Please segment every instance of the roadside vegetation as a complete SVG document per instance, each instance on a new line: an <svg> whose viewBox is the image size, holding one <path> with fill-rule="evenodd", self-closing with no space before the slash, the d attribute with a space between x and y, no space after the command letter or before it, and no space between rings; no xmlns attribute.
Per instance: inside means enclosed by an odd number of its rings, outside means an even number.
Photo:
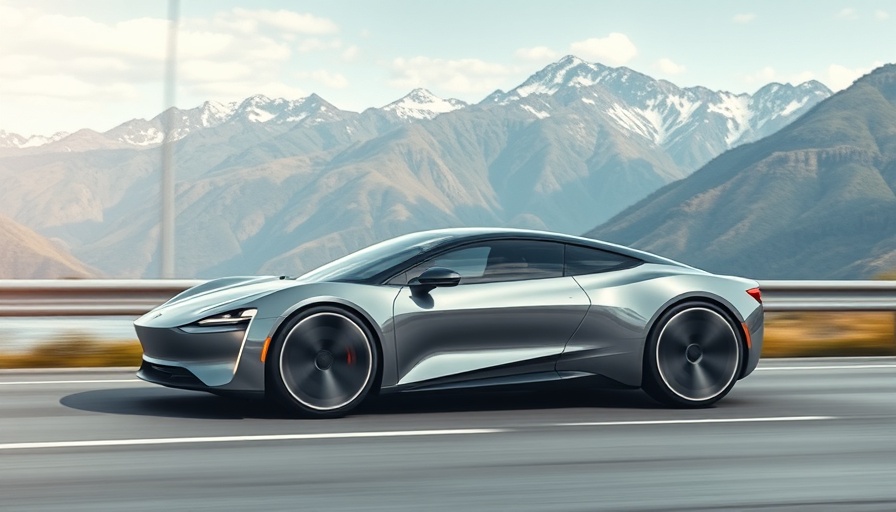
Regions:
<svg viewBox="0 0 896 512"><path fill-rule="evenodd" d="M888 312L814 312L812 313L767 313L763 357L813 357L836 356L896 356L896 313Z"/></svg>
<svg viewBox="0 0 896 512"><path fill-rule="evenodd" d="M138 367L143 353L140 344L135 340L110 341L106 340L98 340L85 333L65 333L25 351L9 353L0 353L0 369L33 368L111 367Z"/></svg>
<svg viewBox="0 0 896 512"><path fill-rule="evenodd" d="M896 313L832 313L767 313L763 357L886 356L896 356ZM137 340L123 340L117 341L99 340L86 333L65 333L23 352L0 353L0 369L33 368L114 367L138 367L143 353Z"/></svg>

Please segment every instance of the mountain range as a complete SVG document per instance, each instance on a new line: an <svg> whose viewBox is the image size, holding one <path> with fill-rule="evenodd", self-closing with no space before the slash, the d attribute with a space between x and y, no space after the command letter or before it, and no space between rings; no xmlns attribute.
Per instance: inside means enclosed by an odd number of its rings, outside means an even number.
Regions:
<svg viewBox="0 0 896 512"><path fill-rule="evenodd" d="M209 102L190 110L171 109L150 120L134 119L103 133L84 129L44 141L0 132L0 212L70 248L75 257L111 276L155 276L158 272L159 146L169 119L177 179L177 273L184 277L263 272L296 274L372 242L414 230L456 225L500 225L538 228L577 233L599 224L668 183L681 179L724 152L775 133L832 94L821 83L767 84L752 95L679 87L623 67L613 68L567 56L539 71L511 91L496 91L475 105L438 97L421 88L386 106L357 113L341 110L314 94L296 101L255 96L230 104Z"/></svg>
<svg viewBox="0 0 896 512"><path fill-rule="evenodd" d="M97 276L97 271L86 266L71 255L66 249L12 220L4 216L0 216L0 273L0 279L57 278L81 278Z"/></svg>
<svg viewBox="0 0 896 512"><path fill-rule="evenodd" d="M591 236L654 251L711 271L746 275L761 279L869 278L896 268L896 65L889 64L871 72L770 137L726 152L683 180L670 184L630 207L606 223L588 232Z"/></svg>

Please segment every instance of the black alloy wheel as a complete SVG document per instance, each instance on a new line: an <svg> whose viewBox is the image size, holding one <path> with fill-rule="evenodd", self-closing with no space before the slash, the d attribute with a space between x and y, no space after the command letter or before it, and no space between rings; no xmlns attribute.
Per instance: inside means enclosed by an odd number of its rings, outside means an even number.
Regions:
<svg viewBox="0 0 896 512"><path fill-rule="evenodd" d="M269 382L278 398L296 412L305 417L337 417L345 415L362 402L369 392L375 378L378 360L373 335L362 320L353 312L333 307L316 307L306 311L292 320L280 331L273 344L268 369L272 377Z"/></svg>
<svg viewBox="0 0 896 512"><path fill-rule="evenodd" d="M663 314L652 331L645 349L644 390L654 399L664 404L679 407L706 407L718 401L732 389L741 370L744 351L742 339L738 328L723 309L714 304L706 302L690 302L674 306Z"/></svg>

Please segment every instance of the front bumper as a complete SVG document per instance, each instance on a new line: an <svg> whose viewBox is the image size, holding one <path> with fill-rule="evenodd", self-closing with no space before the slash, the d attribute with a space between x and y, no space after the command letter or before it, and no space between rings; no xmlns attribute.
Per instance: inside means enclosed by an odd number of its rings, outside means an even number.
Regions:
<svg viewBox="0 0 896 512"><path fill-rule="evenodd" d="M210 388L187 368L147 361L145 357L137 373L137 377L145 381L170 387L183 389L206 390Z"/></svg>
<svg viewBox="0 0 896 512"><path fill-rule="evenodd" d="M264 392L264 364L260 359L262 347L277 318L266 319L254 318L247 325L236 327L206 328L152 326L152 320L145 317L135 321L135 329L143 350L143 362L137 374L140 379L169 387L225 393Z"/></svg>

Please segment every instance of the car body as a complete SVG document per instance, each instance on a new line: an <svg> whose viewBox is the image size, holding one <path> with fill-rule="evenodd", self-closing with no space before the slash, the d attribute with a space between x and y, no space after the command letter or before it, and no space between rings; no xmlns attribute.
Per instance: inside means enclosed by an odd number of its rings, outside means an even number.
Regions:
<svg viewBox="0 0 896 512"><path fill-rule="evenodd" d="M296 278L270 276L215 279L185 291L138 319L134 324L144 352L139 378L166 386L228 394L258 394L273 397L304 415L328 417L347 414L372 392L382 393L511 385L590 378L600 386L642 387L658 401L674 406L707 406L726 395L736 381L750 374L758 363L763 333L763 311L756 281L716 275L642 251L585 238L537 231L488 228L467 228L417 232L373 245Z"/></svg>

